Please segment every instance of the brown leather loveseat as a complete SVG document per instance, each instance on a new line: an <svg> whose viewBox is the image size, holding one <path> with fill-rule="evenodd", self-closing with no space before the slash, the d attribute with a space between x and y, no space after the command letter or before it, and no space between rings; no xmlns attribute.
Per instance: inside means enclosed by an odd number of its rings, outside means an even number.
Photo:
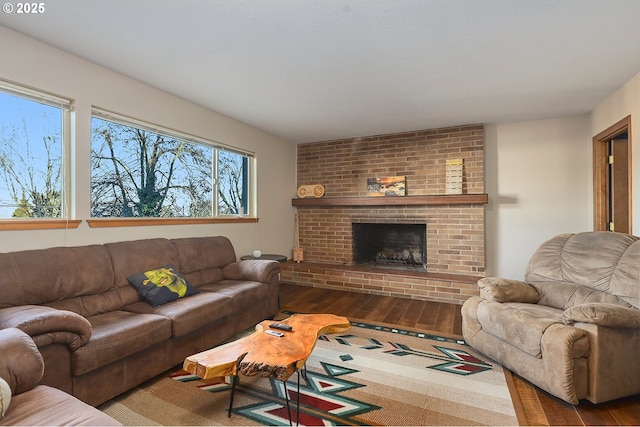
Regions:
<svg viewBox="0 0 640 427"><path fill-rule="evenodd" d="M265 319L274 316L278 309L279 262L260 260L238 261L232 243L225 237L207 237L170 239L159 238L74 247L62 247L0 254L0 328L18 328L30 335L44 358L45 370L41 383L60 389L91 405L96 406L183 362L185 357L212 347ZM183 277L197 293L155 306L144 300L127 279L141 273L169 266ZM3 358L10 356L0 349Z"/></svg>

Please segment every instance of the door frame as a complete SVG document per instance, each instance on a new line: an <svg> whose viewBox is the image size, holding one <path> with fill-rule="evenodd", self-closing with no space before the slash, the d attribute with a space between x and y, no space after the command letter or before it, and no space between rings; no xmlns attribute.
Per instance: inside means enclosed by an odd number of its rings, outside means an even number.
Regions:
<svg viewBox="0 0 640 427"><path fill-rule="evenodd" d="M608 171L608 145L610 140L621 134L627 132L628 136L627 148L628 170L628 193L626 202L628 205L628 220L630 231L633 230L632 225L632 195L631 140L631 116L629 115L593 137L593 169L594 185L593 190L594 194L593 198L594 202L594 231L608 231L609 180Z"/></svg>

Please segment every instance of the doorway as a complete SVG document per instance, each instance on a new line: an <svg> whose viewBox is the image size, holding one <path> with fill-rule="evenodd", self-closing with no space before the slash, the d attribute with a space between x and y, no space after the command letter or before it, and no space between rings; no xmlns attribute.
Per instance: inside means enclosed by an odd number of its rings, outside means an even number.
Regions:
<svg viewBox="0 0 640 427"><path fill-rule="evenodd" d="M630 234L632 229L632 220L631 203L632 199L631 182L631 116L628 116L596 135L593 139L594 181L594 231L614 231Z"/></svg>

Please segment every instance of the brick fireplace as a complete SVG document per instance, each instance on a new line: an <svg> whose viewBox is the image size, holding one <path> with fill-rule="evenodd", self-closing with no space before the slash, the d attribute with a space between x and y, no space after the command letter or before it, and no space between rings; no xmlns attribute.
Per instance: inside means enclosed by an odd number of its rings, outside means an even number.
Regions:
<svg viewBox="0 0 640 427"><path fill-rule="evenodd" d="M484 190L484 125L466 125L445 128L300 144L297 155L297 185L323 184L325 188L324 197L317 199L293 199L299 218L300 246L304 248L304 263L290 263L283 265L282 280L304 285L462 304L469 296L477 294L476 280L484 275L484 205L487 199ZM374 265L358 262L353 243L355 224L373 224L423 225L425 232L424 265L417 268L413 265L406 268L396 262L388 263L393 265ZM388 176L406 176L406 196L384 197L367 196L367 178L378 178ZM460 159L464 160L463 196L450 196L445 194L446 159ZM417 251L395 243L395 250L401 253Z"/></svg>

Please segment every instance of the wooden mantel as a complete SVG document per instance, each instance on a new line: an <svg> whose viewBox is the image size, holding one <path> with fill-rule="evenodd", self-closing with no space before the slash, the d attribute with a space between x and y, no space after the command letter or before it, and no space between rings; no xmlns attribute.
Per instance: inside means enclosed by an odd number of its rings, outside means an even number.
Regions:
<svg viewBox="0 0 640 427"><path fill-rule="evenodd" d="M300 198L292 199L292 206L305 207L316 206L320 207L325 206L394 206L427 205L476 205L488 203L488 194L463 194L461 195L424 195L408 196L386 197L371 196L355 197L332 197L310 198Z"/></svg>

